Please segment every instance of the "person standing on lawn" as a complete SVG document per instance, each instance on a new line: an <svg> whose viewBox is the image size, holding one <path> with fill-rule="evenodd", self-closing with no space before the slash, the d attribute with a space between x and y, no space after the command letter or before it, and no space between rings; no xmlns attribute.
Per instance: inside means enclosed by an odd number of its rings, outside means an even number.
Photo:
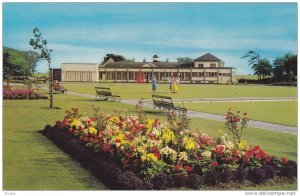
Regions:
<svg viewBox="0 0 300 196"><path fill-rule="evenodd" d="M152 89L153 93L156 93L157 87L157 80L155 75L153 75L152 80Z"/></svg>

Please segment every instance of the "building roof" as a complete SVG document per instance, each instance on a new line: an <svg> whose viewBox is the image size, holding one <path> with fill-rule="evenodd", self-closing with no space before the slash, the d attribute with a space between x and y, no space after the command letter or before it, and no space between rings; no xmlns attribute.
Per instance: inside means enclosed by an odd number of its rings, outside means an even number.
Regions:
<svg viewBox="0 0 300 196"><path fill-rule="evenodd" d="M208 53L204 55L195 59L193 60L195 61L199 61L197 62L202 61L206 61L210 62L215 61L222 61L220 59L209 53Z"/></svg>
<svg viewBox="0 0 300 196"><path fill-rule="evenodd" d="M155 58L159 58L156 54L152 57Z"/></svg>
<svg viewBox="0 0 300 196"><path fill-rule="evenodd" d="M181 63L175 62L110 62L106 64L105 67L110 68L140 68L147 67L164 68L189 68L194 66L194 64L193 62L189 63L185 62Z"/></svg>

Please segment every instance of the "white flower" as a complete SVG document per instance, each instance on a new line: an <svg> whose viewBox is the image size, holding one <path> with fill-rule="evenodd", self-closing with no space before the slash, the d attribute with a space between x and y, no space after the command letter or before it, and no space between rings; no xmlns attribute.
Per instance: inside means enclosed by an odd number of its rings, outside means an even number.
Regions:
<svg viewBox="0 0 300 196"><path fill-rule="evenodd" d="M188 156L186 152L180 152L179 155L179 160L180 160L184 161L188 159Z"/></svg>
<svg viewBox="0 0 300 196"><path fill-rule="evenodd" d="M211 156L211 151L207 151L209 150L205 151L201 154L203 157L206 157L210 158Z"/></svg>

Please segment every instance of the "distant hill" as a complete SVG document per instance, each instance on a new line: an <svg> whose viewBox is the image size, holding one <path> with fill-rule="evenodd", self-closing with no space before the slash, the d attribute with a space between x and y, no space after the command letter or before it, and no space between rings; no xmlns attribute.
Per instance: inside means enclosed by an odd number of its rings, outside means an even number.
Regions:
<svg viewBox="0 0 300 196"><path fill-rule="evenodd" d="M10 75L30 75L34 72L36 67L36 63L38 62L38 53L33 51L23 51L3 46L3 74L5 75L9 74Z"/></svg>

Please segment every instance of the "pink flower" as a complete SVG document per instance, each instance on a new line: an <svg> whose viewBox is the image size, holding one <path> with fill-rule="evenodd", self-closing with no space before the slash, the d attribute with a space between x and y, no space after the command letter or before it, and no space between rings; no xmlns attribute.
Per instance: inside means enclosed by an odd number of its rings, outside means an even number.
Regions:
<svg viewBox="0 0 300 196"><path fill-rule="evenodd" d="M218 165L217 161L213 161L212 163L211 161L211 165L214 167L217 167Z"/></svg>

